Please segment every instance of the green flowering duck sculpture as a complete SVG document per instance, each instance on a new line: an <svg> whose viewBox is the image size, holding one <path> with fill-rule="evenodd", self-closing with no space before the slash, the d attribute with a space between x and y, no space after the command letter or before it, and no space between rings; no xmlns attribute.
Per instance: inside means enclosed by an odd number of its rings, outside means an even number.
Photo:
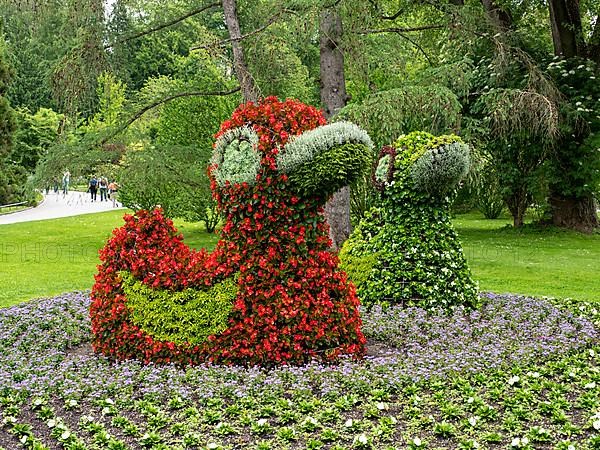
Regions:
<svg viewBox="0 0 600 450"><path fill-rule="evenodd" d="M397 304L427 308L451 308L458 305L476 307L478 303L477 287L471 276L459 240L450 221L450 207L460 180L465 176L469 166L469 148L457 135L436 136L423 132L414 132L400 138L391 146L384 147L379 155L373 175L373 182L381 192L381 205L372 209L354 230L340 252L341 266L356 284L361 302L365 304Z"/></svg>
<svg viewBox="0 0 600 450"><path fill-rule="evenodd" d="M101 253L102 262L92 292L91 318L94 350L113 359L139 359L145 362L187 364L208 362L247 365L300 364L312 359L333 360L343 355L361 357L365 350L355 288L338 268L339 259L329 251L328 228L322 213L322 206L335 191L357 179L368 164L372 144L367 134L354 124L343 122L327 125L321 111L291 99L282 102L271 96L258 104L249 103L239 107L219 130L209 170L212 191L224 219L219 241L212 252L192 250L185 244L170 220L164 218L160 210L138 212L135 216L126 216L124 226L116 230Z"/></svg>

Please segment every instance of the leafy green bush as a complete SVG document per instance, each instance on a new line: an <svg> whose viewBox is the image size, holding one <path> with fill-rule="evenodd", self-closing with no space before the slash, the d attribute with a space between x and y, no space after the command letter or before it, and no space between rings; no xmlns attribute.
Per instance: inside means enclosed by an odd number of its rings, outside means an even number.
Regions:
<svg viewBox="0 0 600 450"><path fill-rule="evenodd" d="M316 195L328 197L344 186L353 183L365 170L369 161L369 150L364 144L346 144L334 147L319 153L311 160L297 167L288 177L292 188L302 195Z"/></svg>
<svg viewBox="0 0 600 450"><path fill-rule="evenodd" d="M168 217L180 217L190 221L203 221L208 232L213 232L220 218L216 211L216 205L212 200L206 169L210 153L210 149L187 146L152 146L139 150L129 150L119 171L118 178L120 187L119 192L119 201L133 210L150 209L160 205Z"/></svg>
<svg viewBox="0 0 600 450"><path fill-rule="evenodd" d="M178 292L160 289L154 289L133 278L129 273L123 271L122 276L123 280L122 284L123 290L127 298L127 306L132 310L131 317L132 322L157 340L173 342L177 344L200 344L206 341L208 336L223 332L227 327L229 314L232 308L234 300L237 294L237 283L231 278L212 286L207 292L189 288Z"/></svg>
<svg viewBox="0 0 600 450"><path fill-rule="evenodd" d="M380 198L380 206L369 213L353 232L340 253L342 267L357 286L359 297L364 304L384 303L389 304L417 305L426 308L448 308L458 305L474 307L478 304L477 288L471 277L460 243L450 221L450 205L456 194L457 174L464 174L468 166L468 150L458 136L433 136L427 133L416 132L400 138L394 144L394 149L384 148L375 172L383 191ZM452 176L447 176L448 165L452 165ZM394 171L385 170L392 163ZM421 165L428 169L421 170ZM439 179L439 186L434 185Z"/></svg>

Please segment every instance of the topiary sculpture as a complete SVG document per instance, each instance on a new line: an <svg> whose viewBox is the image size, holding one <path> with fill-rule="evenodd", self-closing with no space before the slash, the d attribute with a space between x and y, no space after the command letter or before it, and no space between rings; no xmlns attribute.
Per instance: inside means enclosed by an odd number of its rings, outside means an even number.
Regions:
<svg viewBox="0 0 600 450"><path fill-rule="evenodd" d="M115 232L101 253L102 263L93 288L91 312L94 349L112 358L121 359L137 358L147 362L194 364L204 362L256 364L302 363L313 358L332 360L341 355L361 356L364 352L365 339L361 332L355 288L338 268L338 258L329 252L328 228L322 214L322 207L332 193L356 179L368 164L371 142L367 134L355 125L346 122L327 125L319 110L292 100L281 102L272 96L259 104L248 103L239 107L220 129L209 171L213 193L225 218L219 241L212 253L192 250L185 245L170 221L164 218L160 210L144 211L125 218L126 224Z"/></svg>
<svg viewBox="0 0 600 450"><path fill-rule="evenodd" d="M447 308L457 305L476 306L478 302L477 288L472 279L459 242L450 220L450 207L459 181L467 172L469 165L469 148L455 135L437 137L424 132L413 132L398 139L392 146L384 147L380 153L373 175L373 181L381 191L381 205L370 211L353 232L340 253L342 267L356 284L361 302L368 304L378 303L414 305L426 308Z"/></svg>

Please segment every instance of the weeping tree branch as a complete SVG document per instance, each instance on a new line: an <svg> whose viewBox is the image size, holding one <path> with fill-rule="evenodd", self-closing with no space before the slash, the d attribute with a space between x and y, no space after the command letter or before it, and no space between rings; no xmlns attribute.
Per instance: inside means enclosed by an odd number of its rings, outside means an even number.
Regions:
<svg viewBox="0 0 600 450"><path fill-rule="evenodd" d="M264 31L279 20L280 17L286 13L291 13L295 14L295 11L286 9L283 9L270 17L265 24L254 30L234 38L234 37L227 38L214 43L196 46L193 47L189 50L200 50L212 48L216 47L220 47L232 42L239 42L249 37L260 33Z"/></svg>
<svg viewBox="0 0 600 450"><path fill-rule="evenodd" d="M100 144L104 144L113 137L125 130L133 123L147 112L152 109L176 99L180 98L198 96L202 97L205 96L226 96L240 91L240 85L227 91L201 92L186 92L170 95L155 101L143 107L134 114L116 129L106 136L100 141Z"/></svg>
<svg viewBox="0 0 600 450"><path fill-rule="evenodd" d="M155 32L174 25L183 21L189 18L199 14L209 9L221 6L221 2L216 2L195 9L183 15L169 21L148 29L123 38L111 43L104 46L105 50L113 47L116 45L124 43L141 37Z"/></svg>
<svg viewBox="0 0 600 450"><path fill-rule="evenodd" d="M434 24L432 25L428 25L416 27L406 28L391 27L387 28L379 29L369 29L357 31L358 34L369 34L392 33L397 33L399 34L406 33L423 31L437 29L442 29L447 27L447 25L439 24Z"/></svg>

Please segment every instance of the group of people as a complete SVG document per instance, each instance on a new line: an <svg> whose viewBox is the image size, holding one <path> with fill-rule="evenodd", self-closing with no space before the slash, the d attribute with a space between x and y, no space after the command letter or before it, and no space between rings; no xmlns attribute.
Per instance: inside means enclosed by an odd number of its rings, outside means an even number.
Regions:
<svg viewBox="0 0 600 450"><path fill-rule="evenodd" d="M96 175L93 175L88 184L88 190L91 195L91 201L93 202L98 201L97 198L98 191L100 194L100 201L107 201L111 199L113 203L113 206L116 206L116 197L118 189L118 185L114 180L109 182L106 177L96 177Z"/></svg>

